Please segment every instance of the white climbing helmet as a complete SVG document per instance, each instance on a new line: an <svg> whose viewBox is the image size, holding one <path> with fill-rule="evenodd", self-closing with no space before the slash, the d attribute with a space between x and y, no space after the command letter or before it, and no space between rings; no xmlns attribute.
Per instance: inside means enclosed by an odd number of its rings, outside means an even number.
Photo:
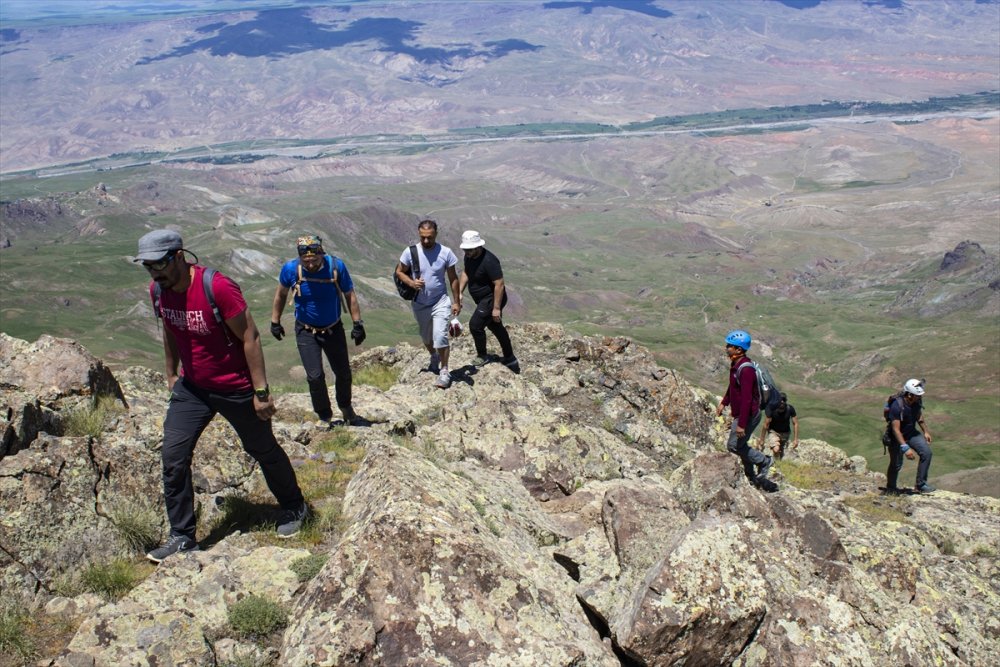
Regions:
<svg viewBox="0 0 1000 667"><path fill-rule="evenodd" d="M903 387L903 391L916 396L921 396L925 393L924 384L924 380L915 378L907 380Z"/></svg>

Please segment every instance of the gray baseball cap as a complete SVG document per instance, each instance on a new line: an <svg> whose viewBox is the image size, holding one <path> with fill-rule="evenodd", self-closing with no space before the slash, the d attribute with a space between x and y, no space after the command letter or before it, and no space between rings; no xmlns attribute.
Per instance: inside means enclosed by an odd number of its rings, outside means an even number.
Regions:
<svg viewBox="0 0 1000 667"><path fill-rule="evenodd" d="M167 229L150 231L138 240L138 252L133 261L138 262L159 260L172 251L182 250L183 246L181 236L175 231Z"/></svg>

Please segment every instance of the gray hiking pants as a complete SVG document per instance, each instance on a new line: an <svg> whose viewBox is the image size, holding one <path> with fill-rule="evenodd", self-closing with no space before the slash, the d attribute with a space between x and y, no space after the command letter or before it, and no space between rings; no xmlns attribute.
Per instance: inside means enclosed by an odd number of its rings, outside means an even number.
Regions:
<svg viewBox="0 0 1000 667"><path fill-rule="evenodd" d="M757 412L751 419L745 433L742 437L737 435L738 419L733 420L727 445L728 451L738 455L742 462L746 476L749 480L754 481L757 476L757 467L765 463L766 457L761 451L749 446L750 437L761 421L761 413Z"/></svg>

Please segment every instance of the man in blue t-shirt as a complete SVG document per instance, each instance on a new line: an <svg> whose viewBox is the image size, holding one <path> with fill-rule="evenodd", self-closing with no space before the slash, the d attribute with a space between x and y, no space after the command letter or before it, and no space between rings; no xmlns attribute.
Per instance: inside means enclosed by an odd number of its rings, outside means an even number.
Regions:
<svg viewBox="0 0 1000 667"><path fill-rule="evenodd" d="M305 370L313 407L322 425L330 427L333 417L321 356L325 353L335 377L335 398L346 424L358 426L368 423L355 414L352 405L352 377L343 322L341 318L342 306L345 301L353 322L351 337L358 346L364 341L366 334L352 280L344 262L325 253L320 237L311 234L297 238L298 258L286 262L281 270L272 308L271 333L279 342L285 334L280 318L291 290L295 303L295 330L297 347Z"/></svg>
<svg viewBox="0 0 1000 667"><path fill-rule="evenodd" d="M890 462L888 467L886 493L895 494L900 492L897 486L898 474L902 467L904 455L911 460L919 456L914 491L924 494L937 490L927 482L932 455L930 444L932 438L922 414L922 397L925 392L922 380L910 379L905 383L901 394L891 401L888 417L891 434L887 445L890 457Z"/></svg>

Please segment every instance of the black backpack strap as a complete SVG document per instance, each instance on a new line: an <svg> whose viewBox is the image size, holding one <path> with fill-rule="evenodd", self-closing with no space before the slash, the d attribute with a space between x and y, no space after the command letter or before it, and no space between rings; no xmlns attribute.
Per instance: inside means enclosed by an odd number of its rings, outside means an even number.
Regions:
<svg viewBox="0 0 1000 667"><path fill-rule="evenodd" d="M229 327L225 322L215 300L212 283L216 270L209 268L205 268L203 272L203 289L208 301L215 320L223 330L228 346L232 346L233 340L229 332Z"/></svg>
<svg viewBox="0 0 1000 667"><path fill-rule="evenodd" d="M420 267L419 258L417 252L416 245L410 245L409 248L411 259L411 274L414 279L419 279L420 275Z"/></svg>
<svg viewBox="0 0 1000 667"><path fill-rule="evenodd" d="M749 361L745 361L737 366L736 370L735 375L737 386L741 385L740 384L740 376L742 369L749 365L749 366L753 366L753 362ZM756 376L756 370L755 373Z"/></svg>
<svg viewBox="0 0 1000 667"><path fill-rule="evenodd" d="M160 298L162 289L160 283L154 283L152 297L151 297L154 314L157 319L162 319L162 315L160 309Z"/></svg>

